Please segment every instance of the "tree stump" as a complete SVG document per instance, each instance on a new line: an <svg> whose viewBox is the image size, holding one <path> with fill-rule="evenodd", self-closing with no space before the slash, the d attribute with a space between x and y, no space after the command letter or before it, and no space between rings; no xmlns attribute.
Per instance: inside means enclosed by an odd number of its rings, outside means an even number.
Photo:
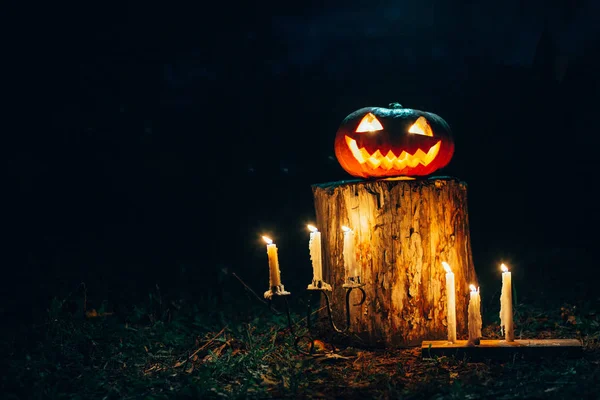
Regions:
<svg viewBox="0 0 600 400"><path fill-rule="evenodd" d="M333 286L332 301L335 320L341 325L345 319L345 276L343 256L343 225L354 229L356 254L361 270L361 280L365 284L366 300L361 306L351 306L351 333L358 336L365 344L372 346L409 346L420 345L422 340L447 339L447 305L445 274L442 261L449 263L455 275L457 335L466 336L469 293L469 284L477 284L471 251L467 206L467 184L453 177L431 177L415 180L388 179L343 181L312 185L318 229L322 232L324 280Z"/></svg>

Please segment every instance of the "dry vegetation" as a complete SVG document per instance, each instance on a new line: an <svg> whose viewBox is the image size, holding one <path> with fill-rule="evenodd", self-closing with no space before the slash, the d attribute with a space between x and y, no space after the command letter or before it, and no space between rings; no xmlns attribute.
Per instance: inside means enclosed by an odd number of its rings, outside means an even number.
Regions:
<svg viewBox="0 0 600 400"><path fill-rule="evenodd" d="M528 338L580 338L584 345L584 357L568 360L538 360L514 359L509 362L487 361L477 363L450 357L423 359L419 348L378 350L339 345L336 353L329 352L331 338L321 335L313 356L298 355L288 330L285 314L274 314L250 295L238 304L216 306L209 297L200 302L191 302L181 299L163 300L158 292L153 292L146 303L117 313L104 313L102 309L81 311L69 306L72 299L55 300L49 305L46 322L25 331L7 333L2 344L2 391L5 399L53 398L110 399L223 398L306 398L433 399L456 398L465 399L488 398L596 398L600 380L600 318L591 304L566 305L558 309L539 310L521 305L516 307L517 336ZM483 331L486 338L498 337L499 329L493 315ZM304 334L302 316L293 313L297 333Z"/></svg>

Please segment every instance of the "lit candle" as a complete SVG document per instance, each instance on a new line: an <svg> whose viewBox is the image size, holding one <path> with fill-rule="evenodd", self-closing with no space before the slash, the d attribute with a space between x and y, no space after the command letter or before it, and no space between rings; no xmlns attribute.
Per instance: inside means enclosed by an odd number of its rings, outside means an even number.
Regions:
<svg viewBox="0 0 600 400"><path fill-rule="evenodd" d="M479 344L480 339L482 334L481 332L482 324L481 312L480 307L481 303L479 290L480 289L471 284L470 287L470 298L468 308L468 326L469 338L468 342L471 344Z"/></svg>
<svg viewBox="0 0 600 400"><path fill-rule="evenodd" d="M513 313L512 308L512 282L511 273L508 269L505 264L501 264L502 276L501 304L500 311L501 329L503 329L506 341L510 342L514 341Z"/></svg>
<svg viewBox="0 0 600 400"><path fill-rule="evenodd" d="M441 262L446 272L446 284L447 306L447 314L448 336L448 341L452 343L456 342L456 302L455 283L454 274L451 270L450 265L446 262Z"/></svg>
<svg viewBox="0 0 600 400"><path fill-rule="evenodd" d="M317 228L311 225L307 225L310 231L309 250L313 268L313 282L317 283L323 280L322 273L322 264L321 241L321 233L317 229Z"/></svg>
<svg viewBox="0 0 600 400"><path fill-rule="evenodd" d="M269 267L270 277L270 288L276 287L281 285L280 273L278 260L277 247L269 237L263 236L263 240L267 243L267 251Z"/></svg>
<svg viewBox="0 0 600 400"><path fill-rule="evenodd" d="M359 270L358 264L356 258L354 243L354 234L353 230L346 226L342 226L342 230L344 231L343 254L345 270L346 278L346 282L349 277L356 277L360 275Z"/></svg>

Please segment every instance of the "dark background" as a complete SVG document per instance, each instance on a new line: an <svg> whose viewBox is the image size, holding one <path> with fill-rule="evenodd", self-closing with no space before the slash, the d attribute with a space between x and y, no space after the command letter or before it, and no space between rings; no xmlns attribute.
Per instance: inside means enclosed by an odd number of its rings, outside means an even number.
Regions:
<svg viewBox="0 0 600 400"><path fill-rule="evenodd" d="M300 299L312 276L305 225L314 221L311 184L349 178L332 153L335 133L344 116L361 107L399 102L407 107L431 111L445 118L455 134L456 151L452 162L440 174L459 177L468 183L470 221L474 259L484 298L499 291L499 262L511 265L517 286L532 300L561 300L567 289L583 297L596 297L598 225L600 217L597 204L599 73L600 5L591 1L527 1L481 2L449 1L373 2L367 7L349 2L332 6L267 4L180 5L129 4L118 7L49 4L25 9L9 8L5 75L10 107L6 109L3 152L6 248L2 289L4 314L28 320L43 314L51 297L67 297L85 281L91 301L135 302L159 285L170 297L186 292L220 299L244 292L241 284L230 276L234 271L259 293L268 288L268 268L262 234L269 234L278 244L283 283Z"/></svg>

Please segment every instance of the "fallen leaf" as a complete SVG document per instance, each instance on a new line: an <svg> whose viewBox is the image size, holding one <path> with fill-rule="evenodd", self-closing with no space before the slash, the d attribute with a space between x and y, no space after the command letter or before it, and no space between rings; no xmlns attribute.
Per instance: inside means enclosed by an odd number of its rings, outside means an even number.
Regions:
<svg viewBox="0 0 600 400"><path fill-rule="evenodd" d="M321 356L319 356L315 357L316 361L321 362L332 362L348 360L355 358L354 356L347 357L334 353L326 353Z"/></svg>
<svg viewBox="0 0 600 400"><path fill-rule="evenodd" d="M263 374L262 376L261 374L261 380L262 378L261 385L264 386L270 386L277 385L278 383L278 382Z"/></svg>
<svg viewBox="0 0 600 400"><path fill-rule="evenodd" d="M85 312L85 314L86 318L90 318L103 317L113 315L113 313L111 312L104 312L98 313L96 309L91 309Z"/></svg>

